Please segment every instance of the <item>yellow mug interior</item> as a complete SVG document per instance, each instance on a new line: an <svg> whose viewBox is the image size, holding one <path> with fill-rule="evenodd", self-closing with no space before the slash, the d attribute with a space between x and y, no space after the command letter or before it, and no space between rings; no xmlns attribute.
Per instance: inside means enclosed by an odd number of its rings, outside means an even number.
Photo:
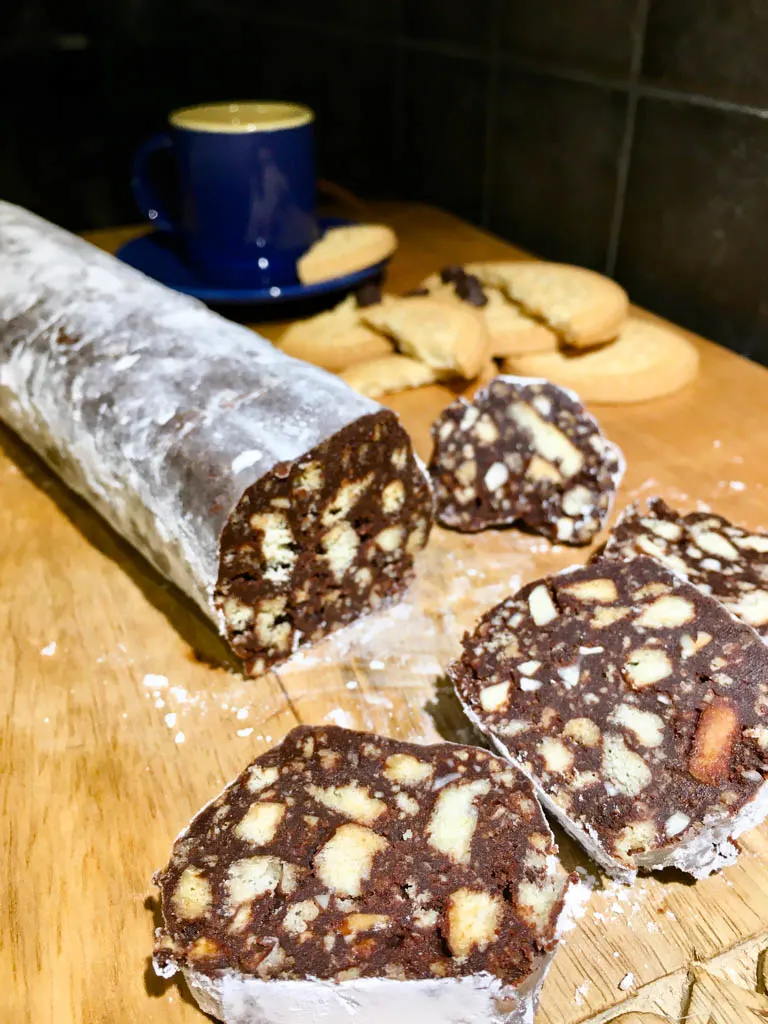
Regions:
<svg viewBox="0 0 768 1024"><path fill-rule="evenodd" d="M169 121L172 126L193 131L234 134L275 131L298 127L314 120L314 112L306 106L285 102L267 102L247 101L243 102L227 102L198 105L179 109L170 114Z"/></svg>

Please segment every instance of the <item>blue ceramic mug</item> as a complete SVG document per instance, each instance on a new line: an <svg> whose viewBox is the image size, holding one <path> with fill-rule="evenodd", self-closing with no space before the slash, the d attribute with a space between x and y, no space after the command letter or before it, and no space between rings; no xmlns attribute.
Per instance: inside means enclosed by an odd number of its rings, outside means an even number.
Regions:
<svg viewBox="0 0 768 1024"><path fill-rule="evenodd" d="M314 114L308 107L271 101L209 104L179 109L169 116L170 129L149 139L139 150L134 161L132 184L138 206L156 228L177 234L194 266L212 284L234 287L269 287L296 283L296 261L318 236L315 208ZM159 150L172 150L177 165L180 215L175 220L164 207L149 171L149 158Z"/></svg>

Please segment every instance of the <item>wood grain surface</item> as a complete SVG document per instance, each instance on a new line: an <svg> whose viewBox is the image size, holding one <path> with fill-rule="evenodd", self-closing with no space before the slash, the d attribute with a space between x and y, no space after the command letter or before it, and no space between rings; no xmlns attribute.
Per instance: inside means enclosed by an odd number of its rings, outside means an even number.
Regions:
<svg viewBox="0 0 768 1024"><path fill-rule="evenodd" d="M415 584L399 607L365 620L257 681L240 677L208 622L7 432L0 434L0 669L4 698L0 744L3 884L0 888L0 1020L5 1024L193 1024L204 1019L181 986L156 979L148 965L157 910L151 873L164 864L173 838L195 811L251 760L298 722L333 722L421 740L467 737L466 726L441 676L464 628L525 579L587 557L588 551L565 549L511 529L466 537L436 528ZM768 828L747 834L738 865L695 885L673 871L626 888L598 878L591 902L559 951L545 986L538 1024L602 1021L633 1010L675 1020L686 1011L697 964L755 989L759 955L768 942ZM606 431L626 452L629 467L618 505L628 499L657 493L687 510L702 502L750 527L767 526L768 372L699 338L703 370L696 383L678 395L640 405L595 409ZM388 282L395 292L413 287L429 272L449 262L516 256L512 247L441 212L421 206L378 204L369 213L392 224L402 241ZM427 455L429 423L453 394L437 386L395 396L390 404L400 413L422 455ZM561 836L565 860L595 874L588 861ZM97 243L110 250L136 230L99 234ZM717 1022L741 1019L721 1007ZM280 326L273 321L263 331L274 338Z"/></svg>

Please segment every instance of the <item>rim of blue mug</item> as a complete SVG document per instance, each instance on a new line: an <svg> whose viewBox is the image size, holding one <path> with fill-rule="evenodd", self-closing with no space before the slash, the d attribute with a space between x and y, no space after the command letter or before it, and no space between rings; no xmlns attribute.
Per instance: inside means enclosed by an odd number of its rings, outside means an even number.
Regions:
<svg viewBox="0 0 768 1024"><path fill-rule="evenodd" d="M287 130L311 123L315 118L314 110L304 105L287 101L267 100L242 100L197 104L176 109L168 117L169 124L176 129L214 134L248 134Z"/></svg>

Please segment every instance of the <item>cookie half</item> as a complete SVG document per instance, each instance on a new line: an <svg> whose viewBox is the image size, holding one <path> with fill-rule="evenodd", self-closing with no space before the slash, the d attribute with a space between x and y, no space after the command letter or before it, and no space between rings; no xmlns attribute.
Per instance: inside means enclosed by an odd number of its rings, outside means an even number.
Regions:
<svg viewBox="0 0 768 1024"><path fill-rule="evenodd" d="M532 318L543 321L565 344L578 348L587 348L607 342L618 335L628 315L629 302L626 292L613 280L583 267L535 261L469 263L465 269L486 284L495 286Z"/></svg>
<svg viewBox="0 0 768 1024"><path fill-rule="evenodd" d="M374 265L391 256L397 247L397 236L388 226L376 224L360 224L329 229L297 262L297 274L301 283L308 285L347 275Z"/></svg>
<svg viewBox="0 0 768 1024"><path fill-rule="evenodd" d="M449 266L425 279L421 286L433 298L451 303L464 303L473 307L484 320L490 339L490 353L493 358L553 351L558 347L557 335L543 323L528 316L499 289L487 283L483 284L477 276L470 274L462 266Z"/></svg>
<svg viewBox="0 0 768 1024"><path fill-rule="evenodd" d="M363 309L374 303L370 302L370 290L365 293L364 306L356 295L347 296L340 304L330 310L292 324L285 330L278 342L278 347L286 354L337 373L342 372L354 364L380 358L392 354L393 348L392 343L380 333L365 325L360 318ZM382 301L380 293L376 301Z"/></svg>
<svg viewBox="0 0 768 1024"><path fill-rule="evenodd" d="M483 322L472 309L440 302L428 297L417 296L400 298L387 297L380 303L361 310L361 318L366 325L391 338L401 352L425 363L444 377L457 376L472 380L487 364L490 354L490 342Z"/></svg>

